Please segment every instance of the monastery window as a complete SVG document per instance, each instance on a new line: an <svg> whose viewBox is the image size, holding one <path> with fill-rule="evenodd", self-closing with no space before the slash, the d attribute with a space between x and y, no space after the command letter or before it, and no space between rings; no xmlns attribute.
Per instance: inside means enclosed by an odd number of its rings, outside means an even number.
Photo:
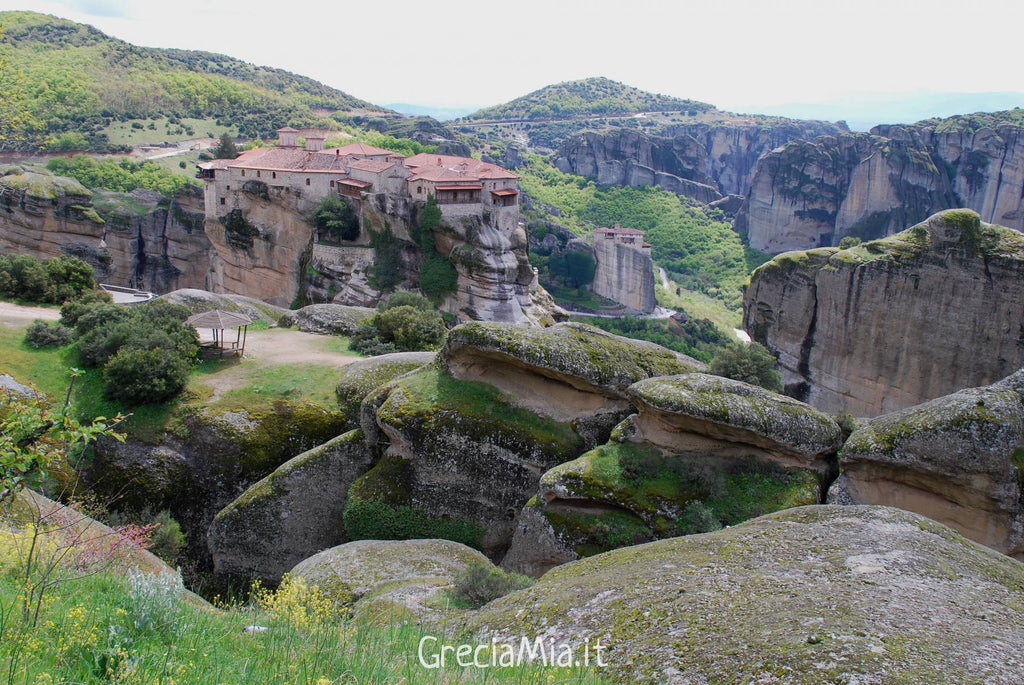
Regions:
<svg viewBox="0 0 1024 685"><path fill-rule="evenodd" d="M260 178L261 176L261 171L259 170L257 170L257 178Z"/></svg>
<svg viewBox="0 0 1024 685"><path fill-rule="evenodd" d="M417 186L417 194L420 194L420 196L423 192L423 187L421 186Z"/></svg>
<svg viewBox="0 0 1024 685"><path fill-rule="evenodd" d="M330 182L330 187L333 188L335 187L335 182L336 181L332 180Z"/></svg>
<svg viewBox="0 0 1024 685"><path fill-rule="evenodd" d="M305 185L309 186L310 184L310 180L311 179L307 178L305 180Z"/></svg>
<svg viewBox="0 0 1024 685"><path fill-rule="evenodd" d="M230 185L227 185L226 188L226 190L230 191L231 188Z"/></svg>
<svg viewBox="0 0 1024 685"><path fill-rule="evenodd" d="M241 172L241 174L244 178L246 175L246 171L244 169Z"/></svg>
<svg viewBox="0 0 1024 685"><path fill-rule="evenodd" d="M223 197L220 198L220 203L221 205L225 205L225 198Z"/></svg>
<svg viewBox="0 0 1024 685"><path fill-rule="evenodd" d="M272 172L272 179L277 179L276 172Z"/></svg>

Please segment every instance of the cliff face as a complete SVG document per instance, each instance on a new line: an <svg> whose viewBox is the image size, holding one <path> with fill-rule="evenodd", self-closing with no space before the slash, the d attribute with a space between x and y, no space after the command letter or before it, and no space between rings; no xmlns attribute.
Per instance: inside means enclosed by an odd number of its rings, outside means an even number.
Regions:
<svg viewBox="0 0 1024 685"><path fill-rule="evenodd" d="M837 244L845 236L874 239L895 233L943 209L966 207L979 212L983 220L1018 229L1024 228L1024 126L1008 113L998 113L975 119L966 118L925 122L910 126L879 126L869 134L848 133L789 143L766 154L757 164L747 199L736 220L737 229L748 234L752 248L775 253Z"/></svg>
<svg viewBox="0 0 1024 685"><path fill-rule="evenodd" d="M652 313L656 305L653 263L649 249L643 250L611 240L595 237L594 244L595 255L597 264L594 279L591 287L594 292L624 305L634 311L646 314Z"/></svg>
<svg viewBox="0 0 1024 685"><path fill-rule="evenodd" d="M949 210L897 235L844 250L824 248L781 255L754 272L744 299L744 326L751 336L777 353L787 392L822 410L872 416L906 407L968 387L989 384L1024 366L1024 252L1024 236L1015 231L980 222L978 215L968 210Z"/></svg>
<svg viewBox="0 0 1024 685"><path fill-rule="evenodd" d="M185 188L169 200L156 193L139 190L131 193L91 192L76 181L40 170L12 166L0 168L0 249L47 258L64 254L79 257L93 265L98 280L116 285L135 285L160 292L186 287L203 287L210 244L203 230L202 198L197 189Z"/></svg>
<svg viewBox="0 0 1024 685"><path fill-rule="evenodd" d="M821 122L790 122L788 123L688 124L669 127L656 136L628 130L600 133L588 132L568 138L558 150L556 165L563 172L595 177L599 183L635 186L652 185L705 202L713 202L727 195L746 195L756 162L764 153L792 140L839 132L839 127Z"/></svg>

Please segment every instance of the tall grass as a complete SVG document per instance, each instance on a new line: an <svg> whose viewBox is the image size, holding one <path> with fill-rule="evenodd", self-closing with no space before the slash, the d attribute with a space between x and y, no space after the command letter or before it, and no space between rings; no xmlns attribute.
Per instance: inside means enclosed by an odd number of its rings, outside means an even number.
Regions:
<svg viewBox="0 0 1024 685"><path fill-rule="evenodd" d="M420 665L416 650L423 635L440 636L442 628L394 617L383 623L358 622L343 615L312 611L297 621L294 613L303 595L292 593L268 608L258 603L217 609L184 600L179 589L157 577L107 572L69 584L47 604L37 628L20 623L10 610L18 601L10 567L0 569L0 683L15 685L42 683L282 683L325 685L332 683L450 683L455 682L584 683L601 682L596 675L581 668L558 669L526 664L509 668L463 669L454 666L433 671ZM444 641L458 645L467 639L449 636ZM260 626L260 632L243 632L247 626Z"/></svg>

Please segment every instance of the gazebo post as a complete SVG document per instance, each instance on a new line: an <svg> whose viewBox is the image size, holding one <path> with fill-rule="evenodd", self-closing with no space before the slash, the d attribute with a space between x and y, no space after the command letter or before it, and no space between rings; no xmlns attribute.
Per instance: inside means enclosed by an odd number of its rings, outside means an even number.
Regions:
<svg viewBox="0 0 1024 685"><path fill-rule="evenodd" d="M246 337L247 333L247 325L242 326L242 338L241 349L239 353L239 357L244 357L244 353Z"/></svg>

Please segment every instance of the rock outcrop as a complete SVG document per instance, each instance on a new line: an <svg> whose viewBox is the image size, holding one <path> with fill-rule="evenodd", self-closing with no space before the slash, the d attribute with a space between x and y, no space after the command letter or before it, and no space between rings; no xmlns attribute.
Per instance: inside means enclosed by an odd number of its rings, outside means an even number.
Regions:
<svg viewBox="0 0 1024 685"><path fill-rule="evenodd" d="M353 613L359 618L407 619L410 614L422 620L441 618L440 593L451 588L457 575L471 565L491 567L491 562L479 552L459 543L438 539L420 539L399 541L367 540L352 542L325 550L297 564L289 573L290 578L300 579L309 587L317 587L330 598L352 604Z"/></svg>
<svg viewBox="0 0 1024 685"><path fill-rule="evenodd" d="M748 192L756 162L763 154L792 140L813 138L825 134L837 134L844 130L839 125L811 121L803 122L768 118L759 123L742 119L725 122L679 124L664 127L654 135L621 129L602 133L586 132L567 138L559 148L555 164L561 171L596 178L598 183L635 186L652 185L707 203L715 202L727 195L744 195Z"/></svg>
<svg viewBox="0 0 1024 685"><path fill-rule="evenodd" d="M167 433L130 438L124 444L112 439L100 439L94 446L95 455L83 473L86 484L118 510L169 509L187 534L189 555L204 568L211 561L205 535L215 514L289 459L325 443L344 432L346 421L343 413L310 403L278 400L261 406L208 408L180 407Z"/></svg>
<svg viewBox="0 0 1024 685"><path fill-rule="evenodd" d="M168 302L186 307L192 314L196 314L216 309L241 313L251 318L255 321L260 321L270 325L275 325L285 314L288 310L267 303L256 299L240 295L224 294L217 294L203 290L188 288L184 288L167 293L159 298Z"/></svg>
<svg viewBox="0 0 1024 685"><path fill-rule="evenodd" d="M736 219L736 229L747 234L752 248L773 253L834 245L847 235L869 240L896 233L940 210L962 207L977 210L984 221L1024 229L1024 123L1014 111L921 122L911 126L878 126L870 134L846 133L790 143L765 155L758 163L745 204Z"/></svg>
<svg viewBox="0 0 1024 685"><path fill-rule="evenodd" d="M70 255L81 258L93 266L98 280L116 285L142 287L159 292L188 287L204 287L211 245L203 230L202 196L198 188L186 187L169 199L151 191L137 190L130 193L92 192L73 179L56 176L42 168L0 165L0 250L29 254L42 258Z"/></svg>
<svg viewBox="0 0 1024 685"><path fill-rule="evenodd" d="M626 235L617 224L614 229L597 229L593 235L593 247L596 265L591 291L621 304L633 312L646 315L652 313L656 307L654 269L650 245L643 242L643 232L635 231Z"/></svg>
<svg viewBox="0 0 1024 685"><path fill-rule="evenodd" d="M437 249L440 254L447 255L458 273L457 291L445 302L445 308L461 320L492 321L549 325L567 317L539 285L537 271L529 264L527 235L523 225L500 226L484 217L469 215L444 220L434 234Z"/></svg>
<svg viewBox="0 0 1024 685"><path fill-rule="evenodd" d="M206 535L216 573L248 578L253 576L273 583L299 561L345 541L343 515L349 487L372 463L364 444L361 431L353 430L288 460L265 478L253 485L216 515Z"/></svg>
<svg viewBox="0 0 1024 685"><path fill-rule="evenodd" d="M776 510L821 502L824 489L835 475L842 431L832 418L795 400L737 381L696 373L643 380L629 387L628 396L639 411L616 427L609 443L548 471L541 479L539 496L530 501L520 516L517 530L503 566L535 577L558 564L625 545L683 534L707 532Z"/></svg>
<svg viewBox="0 0 1024 685"><path fill-rule="evenodd" d="M1024 450L1019 450L1024 432L1024 410L1020 395L1006 383L987 387L968 389L872 420L855 430L842 448L842 474L829 491L829 502L848 504L884 504L914 511L959 530L965 537L1024 560Z"/></svg>
<svg viewBox="0 0 1024 685"><path fill-rule="evenodd" d="M299 331L322 334L348 336L353 334L361 322L376 313L375 309L364 307L354 307L336 304L314 304L292 311L285 312L280 319L279 324L286 327L297 327Z"/></svg>
<svg viewBox="0 0 1024 685"><path fill-rule="evenodd" d="M368 358L354 362L345 366L337 385L336 392L341 411L350 419L353 427L358 426L361 405L364 399L374 390L389 383L399 377L429 364L436 359L436 352L398 352Z"/></svg>
<svg viewBox="0 0 1024 685"><path fill-rule="evenodd" d="M754 339L776 352L787 393L828 412L870 416L903 408L968 387L990 384L1024 365L1024 266L1024 237L1016 231L980 222L978 215L968 210L952 210L941 213L902 233L845 250L829 248L783 254L756 270L744 295L744 326Z"/></svg>
<svg viewBox="0 0 1024 685"><path fill-rule="evenodd" d="M653 344L629 340L578 324L561 324L544 329L489 323L468 323L451 330L437 365L397 379L366 397L362 407L362 424L372 450L384 453L379 462L350 489L346 526L354 520L361 530L378 532L377 521L401 520L403 529L430 533L441 527L498 560L511 542L517 513L536 490L540 474L607 440L613 426L632 411L624 390L635 381L649 376L697 370L699 363Z"/></svg>
<svg viewBox="0 0 1024 685"><path fill-rule="evenodd" d="M311 249L313 233L312 225L307 218L316 204L296 190L285 187L269 187L260 181L249 181L234 196L232 209L214 218L207 216L204 222L205 231L213 247L209 265L209 289L218 292L243 294L280 306L289 306L298 296L304 263Z"/></svg>
<svg viewBox="0 0 1024 685"><path fill-rule="evenodd" d="M481 640L519 646L521 638L540 639L557 654L567 645L580 657L589 639L590 665L594 666L596 640L603 646L603 676L630 682L764 682L819 683L824 680L928 684L954 681L1017 682L1024 665L1024 621L1018 608L1024 604L1024 565L967 540L946 527L918 515L889 508L812 506L787 510L706 535L676 538L613 551L554 569L532 587L493 601L463 622Z"/></svg>

